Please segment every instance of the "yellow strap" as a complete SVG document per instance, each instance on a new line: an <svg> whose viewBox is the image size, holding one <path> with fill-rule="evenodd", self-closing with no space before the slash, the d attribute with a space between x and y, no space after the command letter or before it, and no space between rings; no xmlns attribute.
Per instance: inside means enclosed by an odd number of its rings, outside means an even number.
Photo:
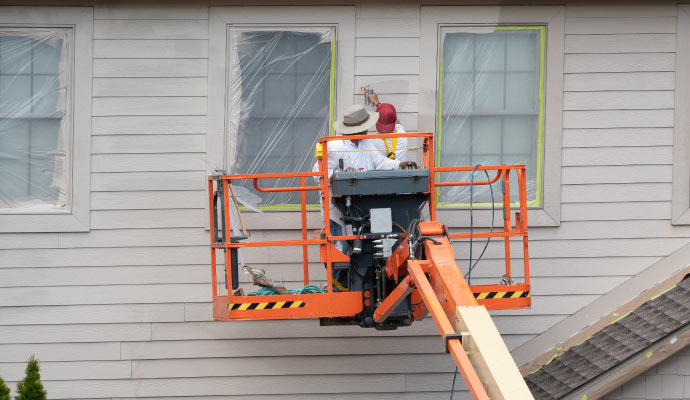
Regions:
<svg viewBox="0 0 690 400"><path fill-rule="evenodd" d="M396 137L392 139L391 149L389 149L389 145L388 144L387 139L382 139L384 142L386 150L387 157L394 160L396 156L395 150L396 152L398 138ZM397 131L392 132L397 134Z"/></svg>

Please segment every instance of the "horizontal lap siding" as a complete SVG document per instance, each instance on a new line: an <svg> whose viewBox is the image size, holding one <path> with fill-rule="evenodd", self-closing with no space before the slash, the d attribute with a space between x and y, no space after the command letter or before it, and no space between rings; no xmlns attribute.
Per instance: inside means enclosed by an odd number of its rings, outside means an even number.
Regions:
<svg viewBox="0 0 690 400"><path fill-rule="evenodd" d="M670 226L670 211L673 153L673 126L675 75L676 11L672 6L647 4L631 7L619 7L574 5L566 7L564 82L562 173L562 224L554 239L561 237L565 232L601 221L602 226L583 235L593 238L626 238L631 241L650 237L670 245L669 252L678 247L689 233L686 227ZM681 242L672 244L672 236L679 238Z"/></svg>
<svg viewBox="0 0 690 400"><path fill-rule="evenodd" d="M95 13L92 143L91 231L87 233L2 234L0 242L0 372L10 383L20 378L22 363L33 353L43 361L43 376L51 398L234 398L331 398L436 399L449 397L453 366L430 319L390 333L351 327L319 327L317 321L212 322L205 205L208 26L208 8L200 6L96 6ZM670 225L670 214L675 52L675 15L663 6L617 9L583 6L567 6L564 76L561 227L531 229L530 257L534 297L532 309L495 311L495 321L510 349L521 345L686 243L690 228ZM362 102L359 86L371 84L384 102L394 103L407 130L417 130L419 103L420 83L420 26L420 6L364 4L356 8L355 87L350 89L357 104ZM245 261L292 287L301 286L301 249L247 250ZM247 214L254 241L299 237L297 216L293 213ZM503 272L502 247L497 243L490 246L479 268L473 272L473 283L493 283ZM466 243L455 244L459 266L466 267L468 254ZM322 265L312 261L308 267L314 280L326 279ZM319 212L309 212L308 225L310 230L321 228ZM248 277L240 273L241 286L251 289ZM310 248L311 260L317 260L317 248Z"/></svg>
<svg viewBox="0 0 690 400"><path fill-rule="evenodd" d="M379 101L395 104L401 124L410 132L418 129L419 64L420 11L419 5L396 5L395 10L383 5L372 4L357 6L356 31L355 77L355 103L363 104L360 86L370 85L379 95Z"/></svg>
<svg viewBox="0 0 690 400"><path fill-rule="evenodd" d="M614 6L588 7L583 5L567 8L565 71L563 154L563 223L554 240L575 226L592 228L591 237L627 237L630 243L638 243L643 238L653 238L662 247L661 256L686 242L690 233L686 226L671 226L671 205L673 150L673 112L687 112L674 106L675 90L688 90L675 86L676 44L676 10L674 4L651 4L632 7ZM654 389L649 382L645 393L645 375L659 383L659 396L661 396L661 365L673 365L663 375L663 397L683 397L683 372L677 367L675 355L660 364L658 376L656 366L604 398L654 398ZM666 393L674 382L680 382L680 395ZM651 257L656 250L647 249L642 251ZM647 260L652 263L657 259L653 257ZM631 249L631 256L638 251Z"/></svg>
<svg viewBox="0 0 690 400"><path fill-rule="evenodd" d="M208 272L208 235L204 230L206 126L207 102L208 8L189 6L159 8L106 6L97 8L95 14L92 161L92 231L85 235L59 235L59 248L74 252L55 262L40 263L26 272L40 276L33 281L19 268L11 268L5 271L19 281L32 286L34 296L27 316L16 307L10 307L2 323L13 326L42 323L57 326L72 324L138 324L151 335L151 323L185 322L185 302L207 302L210 296ZM133 383L131 360L118 354L116 359L128 363L129 375L123 379ZM64 380L93 379L78 370ZM93 397L78 389L62 397ZM118 395L112 391L104 390L107 396ZM121 345L124 339L113 339ZM83 251L101 253L88 255ZM83 262L68 261L83 258Z"/></svg>

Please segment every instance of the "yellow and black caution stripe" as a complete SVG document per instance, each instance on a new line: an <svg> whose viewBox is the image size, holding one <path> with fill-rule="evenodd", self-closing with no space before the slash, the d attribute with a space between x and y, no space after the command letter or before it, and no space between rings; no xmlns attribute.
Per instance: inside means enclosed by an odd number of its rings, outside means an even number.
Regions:
<svg viewBox="0 0 690 400"><path fill-rule="evenodd" d="M530 291L508 291L504 292L481 292L473 293L475 298L480 300L487 299L516 298L523 298L530 297Z"/></svg>
<svg viewBox="0 0 690 400"><path fill-rule="evenodd" d="M242 311L247 310L260 310L277 309L296 308L300 308L305 307L307 303L298 299L297 301L285 301L273 302L251 303L244 303L228 304L228 311L238 310Z"/></svg>

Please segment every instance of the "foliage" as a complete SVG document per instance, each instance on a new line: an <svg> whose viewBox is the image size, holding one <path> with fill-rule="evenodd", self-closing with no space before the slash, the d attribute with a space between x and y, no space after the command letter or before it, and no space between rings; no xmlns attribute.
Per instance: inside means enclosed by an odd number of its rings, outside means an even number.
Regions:
<svg viewBox="0 0 690 400"><path fill-rule="evenodd" d="M10 388L5 384L4 380L0 377L0 400L11 400L10 393Z"/></svg>
<svg viewBox="0 0 690 400"><path fill-rule="evenodd" d="M24 379L17 384L17 395L14 400L46 400L47 393L40 381L39 361L32 355L27 365Z"/></svg>

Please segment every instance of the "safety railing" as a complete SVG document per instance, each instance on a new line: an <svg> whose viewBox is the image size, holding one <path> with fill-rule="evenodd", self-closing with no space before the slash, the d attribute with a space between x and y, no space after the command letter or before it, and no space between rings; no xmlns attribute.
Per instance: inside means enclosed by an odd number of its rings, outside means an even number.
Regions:
<svg viewBox="0 0 690 400"><path fill-rule="evenodd" d="M492 232L446 233L450 239L502 238L505 243L506 275L511 278L510 238L519 238L523 239L524 283L529 288L529 264L528 259L526 178L524 165L441 167L434 166L433 133L422 132L418 133L363 135L349 135L345 137L324 137L319 140L322 150L322 156L318 158L319 172L304 172L261 174L215 175L208 178L209 207L210 215L212 279L214 299L218 297L217 257L216 250L223 249L228 300L232 297L232 290L238 289L237 258L237 249L242 248L280 246L302 246L303 285L308 285L310 281L308 266L308 246L322 245L324 250L328 284L325 291L330 291L333 286L332 275L333 246L328 244L338 240L355 240L355 235L332 236L330 229L329 206L323 207L324 228L315 232L312 238L308 238L306 193L310 191L320 191L321 204L329 205L332 197L329 190L328 143L337 140L352 140L383 139L398 137L421 138L421 168L429 169L429 214L431 220L436 220L436 204L437 188L455 186L484 186L500 182L502 188L503 230ZM250 180L256 190L263 193L276 192L300 192L301 239L287 240L242 241L245 237L232 237L229 217L232 186L232 181ZM489 180L451 181L436 181L442 173L495 171L495 176ZM299 178L299 186L266 188L260 185L260 180L278 178ZM519 204L519 211L515 213L515 221L512 220L511 208L510 181L511 171L517 175ZM306 180L315 178L319 181L318 185L308 185ZM477 285L472 289L485 290Z"/></svg>
<svg viewBox="0 0 690 400"><path fill-rule="evenodd" d="M302 246L303 252L304 285L309 284L308 260L308 246L325 244L325 240L321 239L308 240L306 191L321 191L323 186L306 186L306 178L322 177L320 173L306 172L292 173L221 175L216 175L208 177L211 242L211 253L213 292L214 297L218 296L217 263L216 249L225 249L226 285L230 296L231 290L238 289L237 253L229 250L235 249L254 247L283 246ZM255 189L260 192L300 192L301 231L302 239L296 240L242 242L246 237L233 238L231 234L230 215L230 191L232 187L232 182L240 180L251 180ZM300 186L296 187L274 188L264 188L259 185L259 179L274 179L277 178L299 178ZM240 209L236 203L234 209Z"/></svg>
<svg viewBox="0 0 690 400"><path fill-rule="evenodd" d="M503 238L505 246L506 276L512 277L510 240L512 237L521 238L523 242L524 275L525 283L529 284L528 230L527 213L526 177L525 164L519 165L482 166L468 167L439 167L433 168L433 172L457 172L496 171L496 176L490 180L477 181L477 180L449 182L436 182L435 187L460 186L486 186L500 181L502 193L503 231L489 232L476 232L452 234L448 234L449 239L460 239ZM510 177L511 171L515 172L518 181L519 211L515 213L515 221L512 220L511 208Z"/></svg>

